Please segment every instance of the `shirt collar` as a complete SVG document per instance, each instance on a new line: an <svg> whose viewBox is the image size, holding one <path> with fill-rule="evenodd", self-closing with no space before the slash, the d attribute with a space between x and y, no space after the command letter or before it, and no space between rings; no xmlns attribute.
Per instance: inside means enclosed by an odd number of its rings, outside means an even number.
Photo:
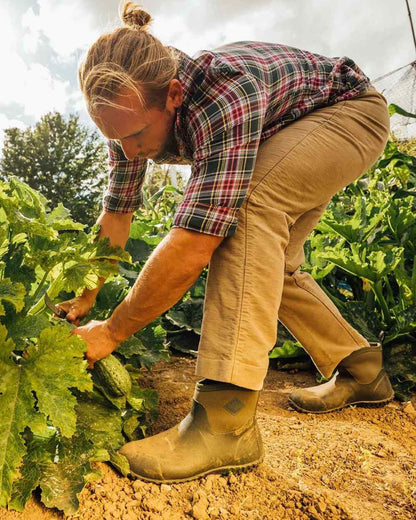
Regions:
<svg viewBox="0 0 416 520"><path fill-rule="evenodd" d="M174 133L177 144L180 157L186 160L192 160L192 151L189 146L187 136L186 117L190 103L194 72L198 65L188 54L180 50L170 46L170 48L174 49L178 57L178 69L177 78L181 84L183 92L183 98L181 106L177 109L174 127Z"/></svg>

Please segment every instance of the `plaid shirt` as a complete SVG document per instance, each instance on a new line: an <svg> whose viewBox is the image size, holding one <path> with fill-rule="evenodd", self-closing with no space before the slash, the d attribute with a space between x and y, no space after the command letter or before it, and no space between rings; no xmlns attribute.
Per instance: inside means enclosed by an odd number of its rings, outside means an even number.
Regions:
<svg viewBox="0 0 416 520"><path fill-rule="evenodd" d="M238 212L246 196L256 159L259 144L287 125L313 110L355 97L370 88L370 80L349 57L327 57L284 45L259 42L237 42L220 47L212 51L201 51L192 58L179 50L180 62L178 78L183 88L183 102L177 111L173 128L179 156L167 156L158 163L192 164L191 175L174 218L173 226L224 237L233 235L237 229ZM105 211L123 213L135 211L142 202L142 189L148 160L141 158L127 160L119 146L113 141L108 141L110 173L109 185L103 203Z"/></svg>

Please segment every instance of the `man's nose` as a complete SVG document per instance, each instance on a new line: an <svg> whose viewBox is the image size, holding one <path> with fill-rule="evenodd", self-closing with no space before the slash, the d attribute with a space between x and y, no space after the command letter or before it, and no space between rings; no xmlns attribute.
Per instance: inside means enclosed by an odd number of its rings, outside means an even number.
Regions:
<svg viewBox="0 0 416 520"><path fill-rule="evenodd" d="M127 159L127 160L131 160L135 158L139 151L137 147L134 142L130 142L126 141L121 141L121 146L124 154Z"/></svg>

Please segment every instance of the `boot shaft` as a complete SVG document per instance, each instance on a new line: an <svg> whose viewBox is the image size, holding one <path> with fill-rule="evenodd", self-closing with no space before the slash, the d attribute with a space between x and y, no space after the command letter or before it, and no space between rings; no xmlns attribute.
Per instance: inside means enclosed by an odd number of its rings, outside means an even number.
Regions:
<svg viewBox="0 0 416 520"><path fill-rule="evenodd" d="M199 405L205 410L206 416L211 432L215 434L228 433L234 432L238 433L253 424L260 391L256 391L232 385L233 384L218 382L213 382L206 384L201 381L196 384L193 398L195 402L191 413L199 416L202 412L195 403Z"/></svg>
<svg viewBox="0 0 416 520"><path fill-rule="evenodd" d="M349 374L353 376L356 381L361 384L368 384L374 381L382 369L382 347L380 343L370 342L370 347L366 347L355 351L341 361L338 366L347 370Z"/></svg>

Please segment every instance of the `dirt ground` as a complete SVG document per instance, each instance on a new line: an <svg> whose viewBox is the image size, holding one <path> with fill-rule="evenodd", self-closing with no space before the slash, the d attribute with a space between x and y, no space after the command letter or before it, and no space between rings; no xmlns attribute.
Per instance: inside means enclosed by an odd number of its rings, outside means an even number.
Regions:
<svg viewBox="0 0 416 520"><path fill-rule="evenodd" d="M315 385L314 371L290 373L270 368L258 406L258 418L266 450L265 461L256 468L243 473L213 474L195 481L172 485L159 485L123 478L105 464L100 464L103 476L101 480L87 486L80 495L81 504L78 515L69 517L44 508L32 497L23 513L0 510L0 520L51 520L55 519L76 520L177 520L194 519L243 520L247 519L284 520L416 520L416 398L408 403L392 402L382 408L351 407L340 411L319 415L299 413L288 406L287 397L293 388ZM195 383L199 378L194 375L195 360L173 356L170 363L160 362L142 379L142 385L158 389L160 402L160 414L150 433L155 434L176 424L188 413Z"/></svg>

